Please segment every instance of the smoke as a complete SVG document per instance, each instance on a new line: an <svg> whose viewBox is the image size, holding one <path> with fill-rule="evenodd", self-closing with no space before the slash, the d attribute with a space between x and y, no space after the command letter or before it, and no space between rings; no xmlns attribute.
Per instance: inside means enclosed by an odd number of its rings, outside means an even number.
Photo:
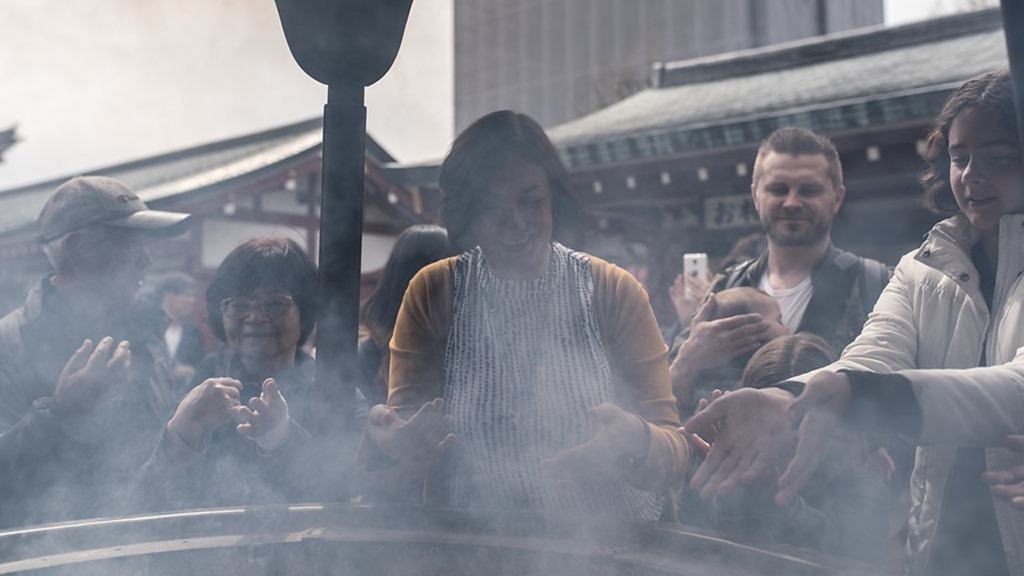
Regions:
<svg viewBox="0 0 1024 576"><path fill-rule="evenodd" d="M286 449L269 455L235 433L232 422L220 427L206 452L184 453L166 444L163 427L184 391L169 400L153 392L153 375L169 376L145 335L128 329L110 309L79 301L48 319L52 333L19 332L32 341L22 357L0 349L0 495L0 524L9 527L82 518L236 505L244 509L45 528L22 534L0 534L0 573L8 560L80 552L63 558L68 573L222 574L226 573L539 574L825 573L845 569L848 562L792 547L779 554L729 542L729 538L764 547L813 545L831 552L876 559L886 553L878 518L886 510L875 477L861 478L849 466L854 450L839 451L795 511L776 509L762 486L713 504L716 533L655 523L636 523L604 517L579 518L506 510L432 510L375 503L374 507L289 508L289 503L312 501L345 502L353 491L358 423L345 436L310 438L295 430ZM0 177L8 184L87 168L318 114L324 89L304 77L288 56L271 4L240 0L140 3L133 0L107 0L99 9L95 2L33 2L8 5L0 34L13 49L0 51L0 70L12 81L5 85L3 113L20 122L26 141L12 150ZM420 75L393 75L369 91L369 125L383 145L407 160L431 157L450 140L451 115L447 105L422 102L424 75L447 87L432 94L451 101L449 59L428 57L428 69L412 50L447 40L451 4L414 2L413 25L395 72L417 67ZM86 416L63 418L32 402L51 395L66 361L83 339L108 335L130 340L135 351L132 381L99 402ZM494 333L521 351L534 349L528 329L516 327L517 314L494 318ZM305 394L284 390L295 420L301 426L308 408ZM500 469L514 475L520 461L490 450ZM865 219L847 227L850 235L867 236ZM431 15L438 27L414 24ZM506 337L513 326L521 330L515 340ZM684 506L683 522L696 521ZM217 370L211 376L239 376Z"/></svg>
<svg viewBox="0 0 1024 576"><path fill-rule="evenodd" d="M258 573L334 573L347 570L365 574L687 574L695 565L725 567L737 573L787 573L792 561L700 533L680 532L668 525L634 523L605 516L546 515L510 510L451 511L394 507L381 502L372 508L289 509L287 504L307 500L344 502L354 469L354 434L343 439L344 445L312 440L294 431L290 447L278 454L261 454L227 424L216 431L205 453L180 457L160 439L162 419L145 412L150 376L164 370L147 355L146 340L124 327L116 334L134 342L133 382L97 406L87 419L57 423L73 439L48 449L38 444L2 477L7 487L32 494L4 509L4 522L16 525L153 511L153 518L47 529L20 536L0 534L0 559L43 557L68 564L52 573L224 574L242 571ZM48 341L43 370L55 379L74 344L86 335L96 338L134 315L125 313L95 325L75 322L75 315L93 319L103 316L100 309L67 310L54 327L73 332L63 343ZM159 513L203 506L261 505L243 510L173 517ZM301 394L290 394L282 383L294 419L301 424L307 408ZM214 374L239 377L244 373L228 368ZM46 485L37 495L26 489ZM823 557L822 563L846 564ZM515 325L507 316L499 325Z"/></svg>

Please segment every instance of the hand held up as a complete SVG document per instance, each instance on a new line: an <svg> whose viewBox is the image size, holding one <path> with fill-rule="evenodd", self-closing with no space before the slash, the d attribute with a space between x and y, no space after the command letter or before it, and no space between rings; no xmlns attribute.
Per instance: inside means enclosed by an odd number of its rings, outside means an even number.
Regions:
<svg viewBox="0 0 1024 576"><path fill-rule="evenodd" d="M260 395L251 399L247 406L241 404L235 412L236 420L240 421L236 428L242 435L257 443L262 450L271 451L283 445L290 434L290 417L287 403L277 386L276 380L269 378L263 382Z"/></svg>
<svg viewBox="0 0 1024 576"><path fill-rule="evenodd" d="M129 380L131 361L130 345L128 341L122 341L115 346L113 338L108 336L102 339L94 346L92 341L87 339L72 356L63 368L54 391L54 401L50 409L60 416L75 416L91 412L107 394L123 385Z"/></svg>
<svg viewBox="0 0 1024 576"><path fill-rule="evenodd" d="M240 399L242 384L237 380L226 378L212 378L204 381L195 387L182 399L168 423L167 427L168 431L175 434L192 449L198 451L204 449L208 435L215 429L231 421L241 406Z"/></svg>

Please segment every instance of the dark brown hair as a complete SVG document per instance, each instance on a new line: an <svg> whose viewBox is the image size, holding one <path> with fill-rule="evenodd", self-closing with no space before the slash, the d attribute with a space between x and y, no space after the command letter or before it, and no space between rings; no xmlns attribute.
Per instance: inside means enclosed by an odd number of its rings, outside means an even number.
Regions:
<svg viewBox="0 0 1024 576"><path fill-rule="evenodd" d="M303 344L317 322L317 269L303 249L293 240L282 237L264 237L247 241L230 252L218 268L206 292L205 298L209 325L214 334L223 342L226 337L219 303L226 298L247 295L260 288L286 291L294 300L299 310L301 326L299 346Z"/></svg>
<svg viewBox="0 0 1024 576"><path fill-rule="evenodd" d="M758 388L765 388L818 368L826 366L835 361L836 354L828 343L818 336L807 332L801 332L796 334L778 337L761 347L749 360L740 381L741 387Z"/></svg>
<svg viewBox="0 0 1024 576"><path fill-rule="evenodd" d="M960 211L949 183L950 161L948 153L948 138L952 123L959 114L970 109L982 109L996 114L1016 139L1017 133L1017 123L1014 107L1012 84L1008 70L999 70L985 73L969 79L951 94L934 122L926 140L926 145L923 157L929 166L920 179L924 192L925 204L936 213L946 216L955 214Z"/></svg>
<svg viewBox="0 0 1024 576"><path fill-rule="evenodd" d="M450 243L445 229L435 225L416 225L408 228L401 233L385 265L383 273L373 293L364 304L362 311L362 321L379 343L385 346L390 339L401 303L410 280L423 267L433 262L452 256L455 252Z"/></svg>
<svg viewBox="0 0 1024 576"><path fill-rule="evenodd" d="M760 174L762 160L771 152L796 156L805 155L824 155L828 165L828 175L836 191L843 185L843 176L841 162L836 148L830 139L806 129L795 127L783 127L772 132L761 144L758 150L753 170L752 183L756 187Z"/></svg>
<svg viewBox="0 0 1024 576"><path fill-rule="evenodd" d="M481 193L491 185L495 176L512 157L535 163L546 172L553 197L554 236L561 240L571 233L577 219L577 206L571 195L571 180L555 148L538 123L527 115L507 110L491 112L475 121L456 138L441 167L439 182L442 193L441 218L449 233L450 240L460 252L474 247L477 243L470 231L479 214Z"/></svg>

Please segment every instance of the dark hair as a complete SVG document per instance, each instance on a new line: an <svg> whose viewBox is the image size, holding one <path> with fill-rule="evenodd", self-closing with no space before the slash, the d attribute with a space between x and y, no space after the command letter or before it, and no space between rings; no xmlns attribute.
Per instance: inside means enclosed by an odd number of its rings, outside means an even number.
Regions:
<svg viewBox="0 0 1024 576"><path fill-rule="evenodd" d="M836 355L831 346L819 336L806 332L802 332L793 335L783 336L774 339L760 348L749 360L740 381L741 387L758 388L765 388L818 368L826 366L835 361Z"/></svg>
<svg viewBox="0 0 1024 576"><path fill-rule="evenodd" d="M384 268L383 273L374 291L363 306L362 313L362 321L374 337L384 344L390 339L401 303L409 282L420 269L431 263L453 255L455 252L450 243L445 229L435 225L416 225L408 228L400 234Z"/></svg>
<svg viewBox="0 0 1024 576"><path fill-rule="evenodd" d="M1007 128L1017 137L1017 120L1015 114L1011 76L1005 69L981 74L966 81L950 95L936 119L927 137L923 157L929 167L920 178L924 193L925 204L938 214L948 216L960 211L949 183L950 161L948 153L948 139L951 125L960 113L970 109L982 109L996 114Z"/></svg>
<svg viewBox="0 0 1024 576"><path fill-rule="evenodd" d="M237 247L228 254L218 268L206 292L206 305L209 324L214 334L222 341L226 339L220 305L222 300L251 293L260 288L285 290L293 298L299 310L301 325L299 345L303 344L315 325L317 318L317 269L303 249L293 240L282 237L265 237L250 240Z"/></svg>
<svg viewBox="0 0 1024 576"><path fill-rule="evenodd" d="M758 150L753 171L752 182L755 187L759 179L762 160L768 153L772 152L797 156L802 155L824 155L828 165L828 174L834 187L837 191L843 184L843 176L841 162L836 148L830 139L806 129L795 127L783 127L772 132L761 144Z"/></svg>
<svg viewBox="0 0 1024 576"><path fill-rule="evenodd" d="M535 163L546 172L553 196L554 235L558 238L565 238L577 220L577 206L571 195L571 180L555 148L537 122L525 114L504 110L490 113L475 121L456 138L441 167L439 182L442 191L441 218L456 249L463 251L475 246L476 242L471 233L471 228L479 213L481 192L491 185L492 180L511 158L517 158Z"/></svg>

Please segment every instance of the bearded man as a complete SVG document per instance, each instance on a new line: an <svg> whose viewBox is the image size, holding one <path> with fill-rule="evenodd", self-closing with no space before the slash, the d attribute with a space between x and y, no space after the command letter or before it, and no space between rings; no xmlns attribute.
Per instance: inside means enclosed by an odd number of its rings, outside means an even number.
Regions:
<svg viewBox="0 0 1024 576"><path fill-rule="evenodd" d="M845 198L841 163L835 146L826 138L804 129L788 127L773 131L761 144L754 164L751 189L753 201L767 239L767 250L757 258L732 266L712 280L710 295L728 288L746 286L760 289L777 300L781 313L781 322L791 332L810 332L827 340L838 353L857 336L890 276L886 265L840 250L831 244L831 225ZM775 335L770 322L754 313L705 321L701 318L715 315L698 313L690 330L682 332L673 347L672 378L682 417L692 412L697 402L712 388L732 388L750 355Z"/></svg>

